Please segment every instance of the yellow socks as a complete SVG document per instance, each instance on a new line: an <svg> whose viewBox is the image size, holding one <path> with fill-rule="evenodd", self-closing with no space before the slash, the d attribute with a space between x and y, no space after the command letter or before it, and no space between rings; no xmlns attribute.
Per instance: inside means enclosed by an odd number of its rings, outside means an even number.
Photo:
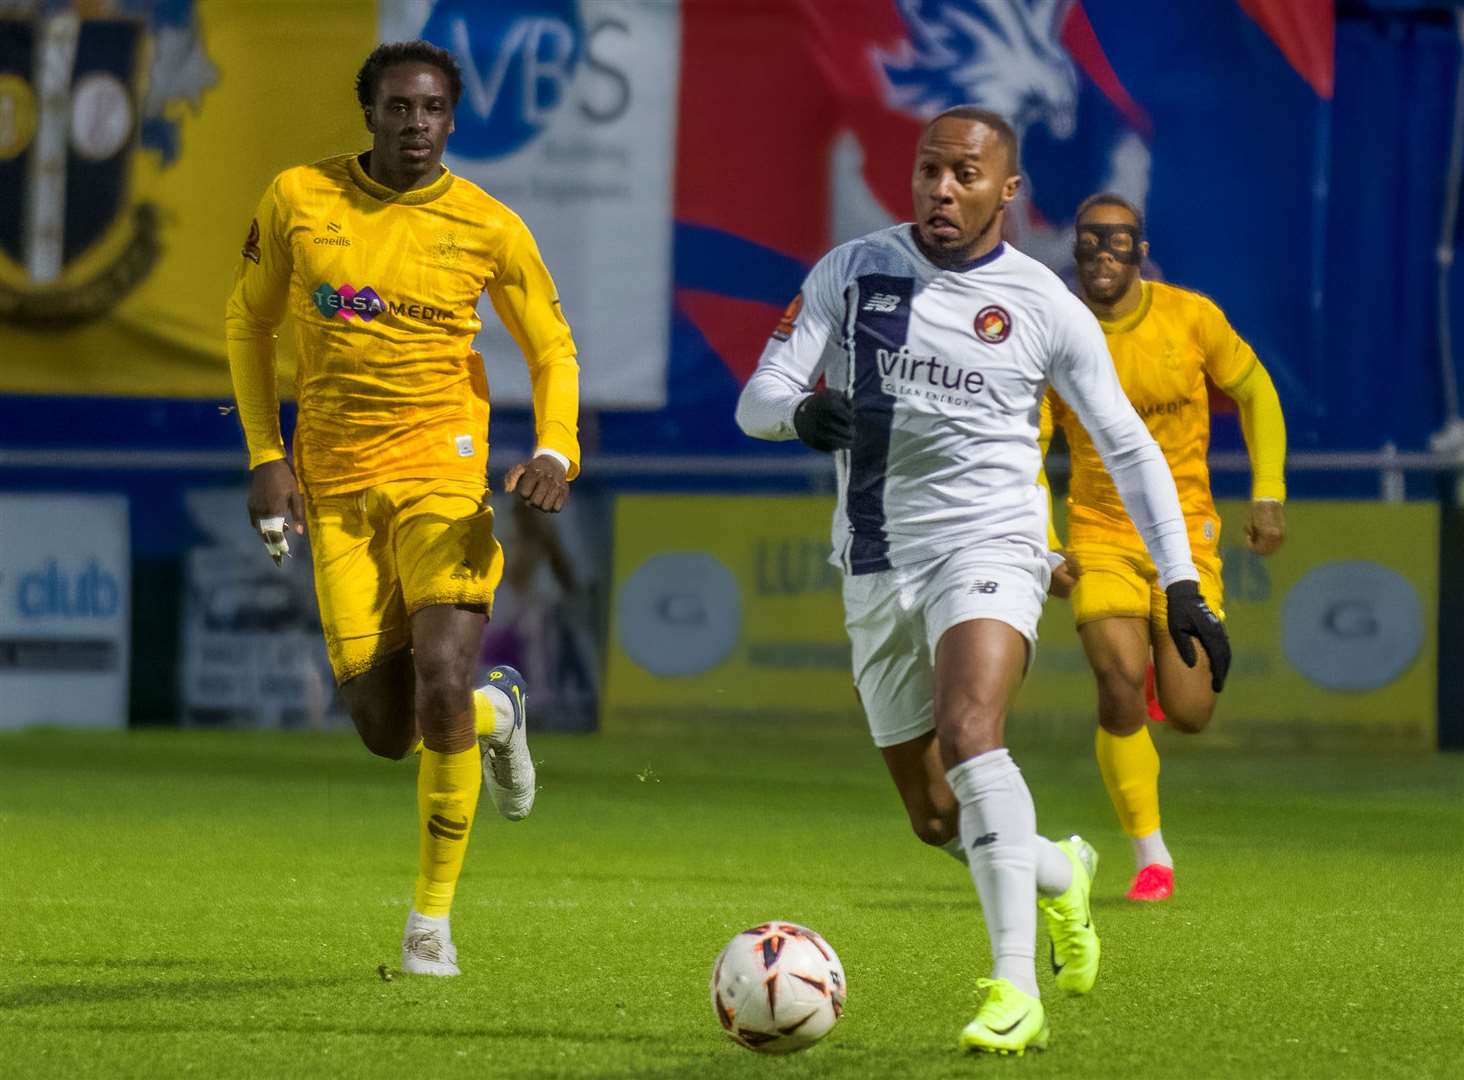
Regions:
<svg viewBox="0 0 1464 1080"><path fill-rule="evenodd" d="M476 745L457 753L440 753L424 747L421 754L417 786L420 832L420 861L413 908L420 914L436 918L447 918L464 860L471 828L482 784L480 751Z"/></svg>
<svg viewBox="0 0 1464 1080"><path fill-rule="evenodd" d="M1145 837L1159 830L1160 822L1158 785L1160 760L1146 724L1129 736L1116 736L1099 726L1096 739L1096 754L1101 774L1122 828L1132 838Z"/></svg>

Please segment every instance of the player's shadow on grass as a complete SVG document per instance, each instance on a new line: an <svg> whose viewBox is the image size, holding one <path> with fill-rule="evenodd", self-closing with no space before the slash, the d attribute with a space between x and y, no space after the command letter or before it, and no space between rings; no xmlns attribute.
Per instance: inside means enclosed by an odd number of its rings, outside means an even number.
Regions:
<svg viewBox="0 0 1464 1080"><path fill-rule="evenodd" d="M1112 895L1108 896L1093 896L1090 900L1090 906L1095 909L1102 910L1123 910L1128 911L1141 910L1147 908L1163 908L1163 904L1154 904L1138 903L1127 900L1123 895Z"/></svg>
<svg viewBox="0 0 1464 1080"><path fill-rule="evenodd" d="M356 977L336 976L312 978L284 978L260 976L249 978L218 978L194 977L172 980L148 979L97 985L62 983L31 986L8 992L0 992L0 1012L80 1004L95 1005L126 1002L142 998L155 1001L173 999L190 1002L254 993L272 995L291 990L315 990L359 981Z"/></svg>
<svg viewBox="0 0 1464 1080"><path fill-rule="evenodd" d="M197 958L150 957L143 958L104 957L100 958L35 958L27 960L28 967L71 967L85 969L123 969L127 970L146 969L206 968L212 966L212 961Z"/></svg>
<svg viewBox="0 0 1464 1080"><path fill-rule="evenodd" d="M887 886L859 884L861 890L869 892L888 892L892 895L887 899L866 899L849 901L848 905L857 910L886 911L949 911L978 901L969 880L946 883L902 883Z"/></svg>
<svg viewBox="0 0 1464 1080"><path fill-rule="evenodd" d="M262 1020L232 1023L219 1021L215 1015L200 1016L196 1023L139 1021L135 1022L82 1021L66 1020L67 1031L83 1031L101 1034L120 1033L139 1035L187 1035L206 1030L214 1034L228 1033L247 1036L266 1034L317 1036L330 1035L399 1041L412 1039L447 1040L481 1039L491 1041L526 1040L538 1043L550 1041L601 1043L665 1045L665 1036L652 1032L623 1032L546 1026L490 1027L481 1025L449 1026L382 1025L372 1020L358 1026L327 1022L273 1022ZM358 981L353 979L321 979L314 984ZM302 987L311 980L294 980Z"/></svg>

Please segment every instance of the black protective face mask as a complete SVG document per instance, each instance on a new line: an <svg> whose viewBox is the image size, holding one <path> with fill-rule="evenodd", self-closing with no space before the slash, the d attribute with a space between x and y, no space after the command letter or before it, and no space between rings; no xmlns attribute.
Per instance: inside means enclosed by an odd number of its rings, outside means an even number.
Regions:
<svg viewBox="0 0 1464 1080"><path fill-rule="evenodd" d="M1118 263L1126 265L1138 265L1142 259L1139 248L1143 236L1137 226L1122 224L1093 224L1080 226L1076 231L1076 237L1073 250L1075 259L1082 264L1095 259L1103 252L1110 254ZM1130 242L1125 250L1114 246L1115 236L1126 236Z"/></svg>

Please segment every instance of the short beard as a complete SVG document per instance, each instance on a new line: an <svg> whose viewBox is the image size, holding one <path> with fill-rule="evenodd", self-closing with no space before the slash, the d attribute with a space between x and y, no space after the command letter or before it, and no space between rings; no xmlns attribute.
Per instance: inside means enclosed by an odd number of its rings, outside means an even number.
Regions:
<svg viewBox="0 0 1464 1080"><path fill-rule="evenodd" d="M999 203L986 222L971 240L965 244L957 251L934 249L940 257L931 260L947 269L958 268L973 260L970 253L980 245L1000 219L1005 204Z"/></svg>

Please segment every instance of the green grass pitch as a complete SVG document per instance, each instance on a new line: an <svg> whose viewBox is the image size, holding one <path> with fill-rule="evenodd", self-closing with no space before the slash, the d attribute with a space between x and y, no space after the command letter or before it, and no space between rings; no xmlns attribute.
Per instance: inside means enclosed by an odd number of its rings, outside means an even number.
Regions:
<svg viewBox="0 0 1464 1080"><path fill-rule="evenodd" d="M1179 862L1177 897L1143 909L1121 900L1132 866L1086 748L1015 743L1046 833L1084 832L1103 854L1095 898L1105 963L1092 996L1066 999L1039 965L1053 1030L1050 1050L1019 1060L962 1057L954 1047L989 957L974 891L963 868L913 839L868 737L852 722L846 730L807 732L792 724L674 734L536 738L542 788L534 816L509 825L483 799L453 920L465 976L451 981L396 976L400 934L415 870L414 764L375 761L350 736L146 732L102 734L39 732L0 736L0 1077L291 1077L898 1078L1000 1076L1091 1078L1447 1077L1464 1075L1464 758L1252 756L1163 738L1166 834ZM758 1057L724 1038L708 1004L708 967L731 933L774 916L815 926L840 950L851 986L846 1017L819 1047L787 1060Z"/></svg>

